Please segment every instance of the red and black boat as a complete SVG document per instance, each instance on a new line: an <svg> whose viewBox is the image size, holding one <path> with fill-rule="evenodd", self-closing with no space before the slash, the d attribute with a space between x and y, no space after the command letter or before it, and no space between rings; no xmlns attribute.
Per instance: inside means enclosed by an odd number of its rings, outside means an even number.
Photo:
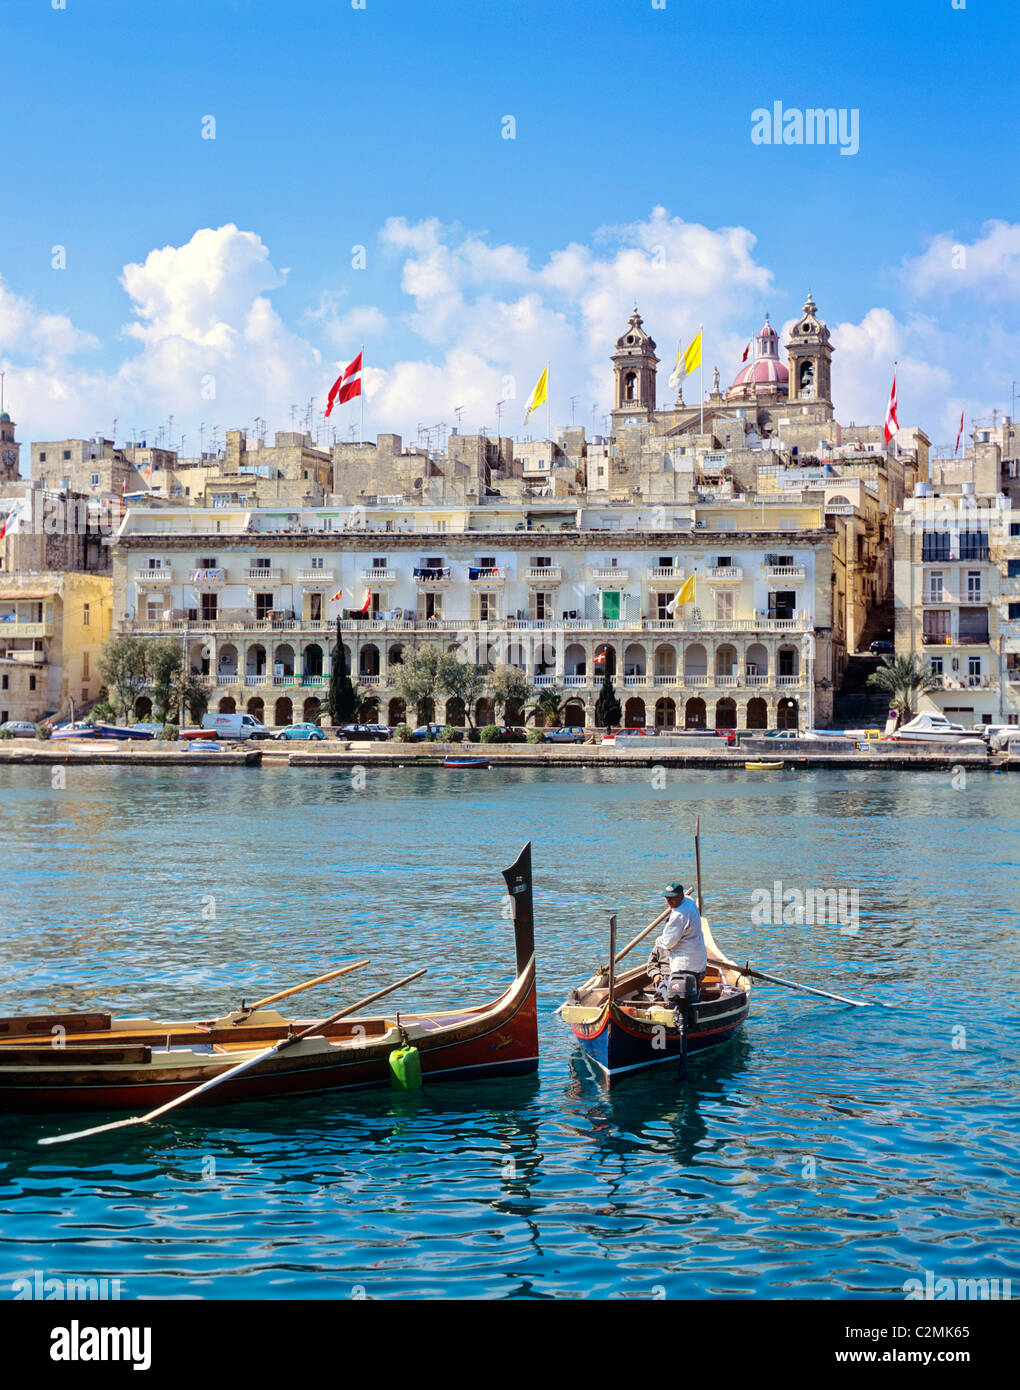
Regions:
<svg viewBox="0 0 1020 1390"><path fill-rule="evenodd" d="M516 949L516 976L508 988L492 1002L452 1009L350 1016L321 1025L285 1019L276 1010L253 1005L209 1021L163 1022L146 1018L115 1018L103 1013L59 1014L0 1019L0 1112L98 1111L159 1106L195 1090L195 1104L260 1099L391 1084L391 1056L396 1050L417 1049L422 1074L434 1079L469 1080L535 1073L538 1053L531 854L530 843L503 874L511 900ZM196 1089L235 1069L241 1072L201 1094Z"/></svg>

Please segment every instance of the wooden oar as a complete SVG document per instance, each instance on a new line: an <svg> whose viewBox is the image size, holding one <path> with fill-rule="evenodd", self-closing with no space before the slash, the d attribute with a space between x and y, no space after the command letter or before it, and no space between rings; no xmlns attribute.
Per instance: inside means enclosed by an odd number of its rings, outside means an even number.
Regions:
<svg viewBox="0 0 1020 1390"><path fill-rule="evenodd" d="M428 972L426 967L331 1015L280 1041L267 1049L142 1116L131 1117L73 1133L46 1137L37 1141L39 1145L61 1143L120 1128L149 1122L199 1095L212 1089L254 1067L271 1056L279 1053L347 1016L360 1010L393 991L416 980Z"/></svg>
<svg viewBox="0 0 1020 1390"><path fill-rule="evenodd" d="M748 964L742 967L731 962L723 961L713 957L708 957L709 963L734 971L742 975L798 990L839 1002L859 1007L872 1007L871 1002L852 999L835 993L825 991L753 969Z"/></svg>
<svg viewBox="0 0 1020 1390"><path fill-rule="evenodd" d="M616 954L614 959L617 964L621 960L654 929L661 924L671 909L667 906L647 927L640 932ZM579 992L596 984L601 975L605 973L609 966L606 966L577 988ZM566 1000L552 1012L557 1015L570 1001Z"/></svg>
<svg viewBox="0 0 1020 1390"><path fill-rule="evenodd" d="M345 966L308 980L303 983L270 995L250 1005L243 1000L239 1012L250 1014L275 1002L336 978L345 975L370 963L368 957L352 964Z"/></svg>

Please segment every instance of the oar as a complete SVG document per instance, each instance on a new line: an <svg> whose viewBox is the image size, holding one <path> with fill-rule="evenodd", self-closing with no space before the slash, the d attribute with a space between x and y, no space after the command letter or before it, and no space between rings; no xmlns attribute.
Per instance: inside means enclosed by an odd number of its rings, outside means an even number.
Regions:
<svg viewBox="0 0 1020 1390"><path fill-rule="evenodd" d="M347 974L368 964L369 957L356 962L326 973L295 986L270 995L248 1006L243 998L239 1012L250 1014L275 1002L336 978Z"/></svg>
<svg viewBox="0 0 1020 1390"><path fill-rule="evenodd" d="M640 932L616 954L614 959L616 963L623 959L630 951L665 919L671 909L667 906L647 927ZM607 965L577 988L579 992L596 984L600 976L608 969ZM552 1012L557 1015L570 1001L566 1000Z"/></svg>
<svg viewBox="0 0 1020 1390"><path fill-rule="evenodd" d="M416 980L428 972L426 967L331 1015L280 1041L249 1059L214 1077L142 1116L131 1117L73 1133L46 1137L37 1141L39 1145L61 1143L120 1128L149 1122L201 1094L254 1067L271 1056L279 1053L347 1016L362 1009L395 990Z"/></svg>
<svg viewBox="0 0 1020 1390"><path fill-rule="evenodd" d="M727 969L735 971L739 974L808 993L839 1002L859 1007L872 1007L871 1001L861 1001L806 985L753 969L748 964L743 967L728 961L723 961L713 957L708 957L709 963Z"/></svg>

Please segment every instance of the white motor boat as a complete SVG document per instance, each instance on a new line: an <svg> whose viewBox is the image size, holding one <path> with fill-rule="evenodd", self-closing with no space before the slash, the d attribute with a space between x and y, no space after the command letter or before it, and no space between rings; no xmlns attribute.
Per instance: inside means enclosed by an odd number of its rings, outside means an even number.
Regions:
<svg viewBox="0 0 1020 1390"><path fill-rule="evenodd" d="M968 743L976 746L984 744L983 734L953 723L944 714L923 712L888 736L894 741L934 743Z"/></svg>

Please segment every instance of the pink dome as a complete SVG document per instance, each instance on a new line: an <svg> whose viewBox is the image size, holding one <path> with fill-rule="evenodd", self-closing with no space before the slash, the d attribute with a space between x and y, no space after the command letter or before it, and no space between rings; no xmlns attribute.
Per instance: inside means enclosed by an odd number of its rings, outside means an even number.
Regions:
<svg viewBox="0 0 1020 1390"><path fill-rule="evenodd" d="M732 383L731 390L757 385L773 384L778 385L788 385L789 376L787 367L777 359L769 357L761 357L744 364Z"/></svg>

